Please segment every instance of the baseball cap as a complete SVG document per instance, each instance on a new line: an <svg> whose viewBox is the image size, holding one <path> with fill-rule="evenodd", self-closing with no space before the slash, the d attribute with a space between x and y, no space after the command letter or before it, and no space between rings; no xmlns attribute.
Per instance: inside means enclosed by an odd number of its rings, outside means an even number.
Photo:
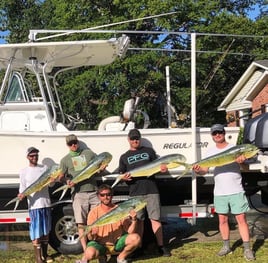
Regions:
<svg viewBox="0 0 268 263"><path fill-rule="evenodd" d="M72 134L69 134L71 135L66 136L66 142L67 144L73 141L78 141L78 139L76 135Z"/></svg>
<svg viewBox="0 0 268 263"><path fill-rule="evenodd" d="M225 130L223 125L221 124L214 124L211 128L211 133L212 133L216 131L220 131L224 132Z"/></svg>
<svg viewBox="0 0 268 263"><path fill-rule="evenodd" d="M37 148L33 147L29 147L26 152L27 157L30 153L36 152L34 153L36 153L40 152L39 151Z"/></svg>
<svg viewBox="0 0 268 263"><path fill-rule="evenodd" d="M141 135L138 129L131 129L128 134L128 136L131 140L131 138L135 138L140 139L141 137Z"/></svg>

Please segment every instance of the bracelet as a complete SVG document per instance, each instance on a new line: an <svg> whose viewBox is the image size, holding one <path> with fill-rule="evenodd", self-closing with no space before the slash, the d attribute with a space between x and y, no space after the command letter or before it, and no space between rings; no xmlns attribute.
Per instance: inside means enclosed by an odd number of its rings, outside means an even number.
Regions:
<svg viewBox="0 0 268 263"><path fill-rule="evenodd" d="M137 220L136 216L135 218L131 218L131 220L132 222L137 221Z"/></svg>

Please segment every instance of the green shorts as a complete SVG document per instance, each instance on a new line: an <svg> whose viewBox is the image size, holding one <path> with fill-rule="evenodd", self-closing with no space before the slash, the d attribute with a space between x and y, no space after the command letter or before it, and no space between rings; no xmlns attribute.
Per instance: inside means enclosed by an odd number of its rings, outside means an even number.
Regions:
<svg viewBox="0 0 268 263"><path fill-rule="evenodd" d="M128 235L129 234L124 234L117 240L114 246L106 246L99 243L95 241L90 241L87 243L87 247L93 247L97 250L99 251L99 255L102 256L106 255L107 254L117 254L123 250L125 246L125 242Z"/></svg>
<svg viewBox="0 0 268 263"><path fill-rule="evenodd" d="M230 212L235 215L241 214L246 212L249 210L249 206L248 201L246 197L244 192L242 192L240 193L234 194L232 195L214 196L214 203L216 211L216 213L221 214L227 214Z"/></svg>

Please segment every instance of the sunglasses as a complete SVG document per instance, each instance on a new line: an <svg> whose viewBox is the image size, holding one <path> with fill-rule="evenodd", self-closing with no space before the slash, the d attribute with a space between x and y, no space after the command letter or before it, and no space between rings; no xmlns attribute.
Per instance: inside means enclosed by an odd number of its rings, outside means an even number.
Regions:
<svg viewBox="0 0 268 263"><path fill-rule="evenodd" d="M108 196L106 197L111 197L112 195L112 193L99 193L99 196L103 197Z"/></svg>
<svg viewBox="0 0 268 263"><path fill-rule="evenodd" d="M77 140L73 140L67 143L68 146L77 145L78 143L78 141Z"/></svg>
<svg viewBox="0 0 268 263"><path fill-rule="evenodd" d="M214 136L218 134L224 134L224 131L214 131L210 134L212 134L212 136Z"/></svg>
<svg viewBox="0 0 268 263"><path fill-rule="evenodd" d="M140 140L140 137L136 136L132 136L134 137L130 137L130 140Z"/></svg>
<svg viewBox="0 0 268 263"><path fill-rule="evenodd" d="M30 154L32 155L28 155L28 157L32 158L36 157L37 159L38 155L39 154Z"/></svg>

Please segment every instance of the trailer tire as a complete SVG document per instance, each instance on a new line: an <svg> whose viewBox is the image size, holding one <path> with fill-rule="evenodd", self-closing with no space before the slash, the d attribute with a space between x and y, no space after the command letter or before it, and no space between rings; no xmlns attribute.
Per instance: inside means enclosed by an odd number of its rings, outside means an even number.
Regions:
<svg viewBox="0 0 268 263"><path fill-rule="evenodd" d="M79 238L78 231L73 212L72 205L68 204L69 205L60 205L53 208L52 213L52 228L50 232L49 241L50 246L59 253L64 254L81 254L83 251Z"/></svg>

